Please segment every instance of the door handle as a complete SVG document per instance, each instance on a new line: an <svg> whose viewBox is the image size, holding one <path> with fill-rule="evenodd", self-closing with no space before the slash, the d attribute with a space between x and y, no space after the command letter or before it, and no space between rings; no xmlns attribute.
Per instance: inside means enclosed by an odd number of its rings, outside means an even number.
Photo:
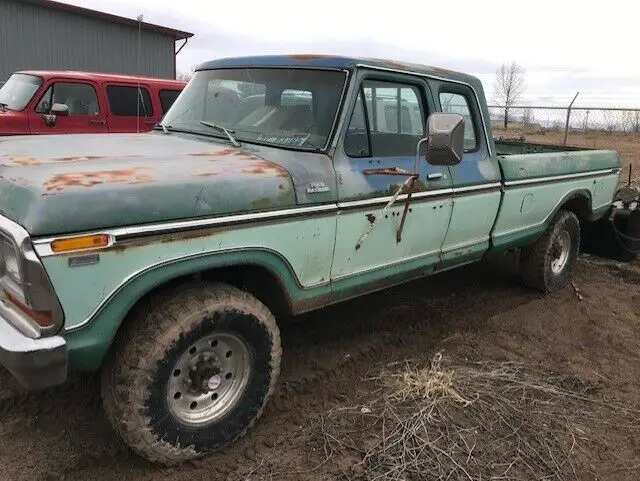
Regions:
<svg viewBox="0 0 640 481"><path fill-rule="evenodd" d="M443 174L439 172L435 173L431 173L427 174L427 180L429 181L433 181L441 179L443 176Z"/></svg>
<svg viewBox="0 0 640 481"><path fill-rule="evenodd" d="M91 124L96 124L105 125L106 123L107 122L103 119L90 119L89 122Z"/></svg>

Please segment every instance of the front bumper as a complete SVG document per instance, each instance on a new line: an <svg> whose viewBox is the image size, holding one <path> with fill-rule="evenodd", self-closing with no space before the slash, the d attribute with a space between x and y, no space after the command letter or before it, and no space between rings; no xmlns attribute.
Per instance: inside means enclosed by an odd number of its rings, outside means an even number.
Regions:
<svg viewBox="0 0 640 481"><path fill-rule="evenodd" d="M16 379L23 387L33 390L46 388L64 383L67 377L68 356L65 340L60 336L52 336L35 339L28 337L10 324L7 318L12 318L15 314L14 309L7 303L0 299L0 363L11 372Z"/></svg>

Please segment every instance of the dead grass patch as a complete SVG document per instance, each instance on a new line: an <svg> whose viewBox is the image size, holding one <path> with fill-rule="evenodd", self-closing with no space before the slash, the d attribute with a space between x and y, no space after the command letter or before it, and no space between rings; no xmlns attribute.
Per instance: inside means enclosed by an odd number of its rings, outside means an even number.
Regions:
<svg viewBox="0 0 640 481"><path fill-rule="evenodd" d="M458 480L554 480L577 479L579 474L593 471L579 461L576 452L598 441L596 432L614 416L619 421L614 428L634 437L640 436L640 410L599 399L597 386L587 384L574 377L535 373L520 364L509 362L485 362L450 364L439 353L426 365L408 361L403 365L389 365L377 376L368 380L375 386L366 403L353 407L335 409L321 416L318 422L304 430L309 446L322 457L319 467L340 456L340 467L345 479L365 479L369 481ZM612 470L638 470L638 460L618 459ZM344 466L344 459L353 459L350 466Z"/></svg>

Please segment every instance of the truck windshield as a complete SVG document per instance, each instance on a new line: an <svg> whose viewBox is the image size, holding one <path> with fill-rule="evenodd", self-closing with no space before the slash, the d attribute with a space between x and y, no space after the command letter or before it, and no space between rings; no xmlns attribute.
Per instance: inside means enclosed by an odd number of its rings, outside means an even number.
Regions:
<svg viewBox="0 0 640 481"><path fill-rule="evenodd" d="M325 70L269 68L231 68L197 71L188 84L167 113L162 123L168 129L227 137L218 127L224 127L237 140L315 150L325 148L335 120L346 77L345 72ZM211 124L218 126L217 130L210 128Z"/></svg>
<svg viewBox="0 0 640 481"><path fill-rule="evenodd" d="M0 89L0 104L5 108L12 110L19 111L25 108L42 83L42 79L36 76L24 74L13 74Z"/></svg>

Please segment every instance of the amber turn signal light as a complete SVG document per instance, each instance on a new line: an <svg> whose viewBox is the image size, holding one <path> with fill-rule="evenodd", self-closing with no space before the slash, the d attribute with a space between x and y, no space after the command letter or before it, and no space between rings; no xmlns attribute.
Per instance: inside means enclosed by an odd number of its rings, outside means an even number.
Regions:
<svg viewBox="0 0 640 481"><path fill-rule="evenodd" d="M109 235L105 234L99 234L97 235L92 235L60 239L55 240L51 242L51 250L56 253L105 247L109 245Z"/></svg>

